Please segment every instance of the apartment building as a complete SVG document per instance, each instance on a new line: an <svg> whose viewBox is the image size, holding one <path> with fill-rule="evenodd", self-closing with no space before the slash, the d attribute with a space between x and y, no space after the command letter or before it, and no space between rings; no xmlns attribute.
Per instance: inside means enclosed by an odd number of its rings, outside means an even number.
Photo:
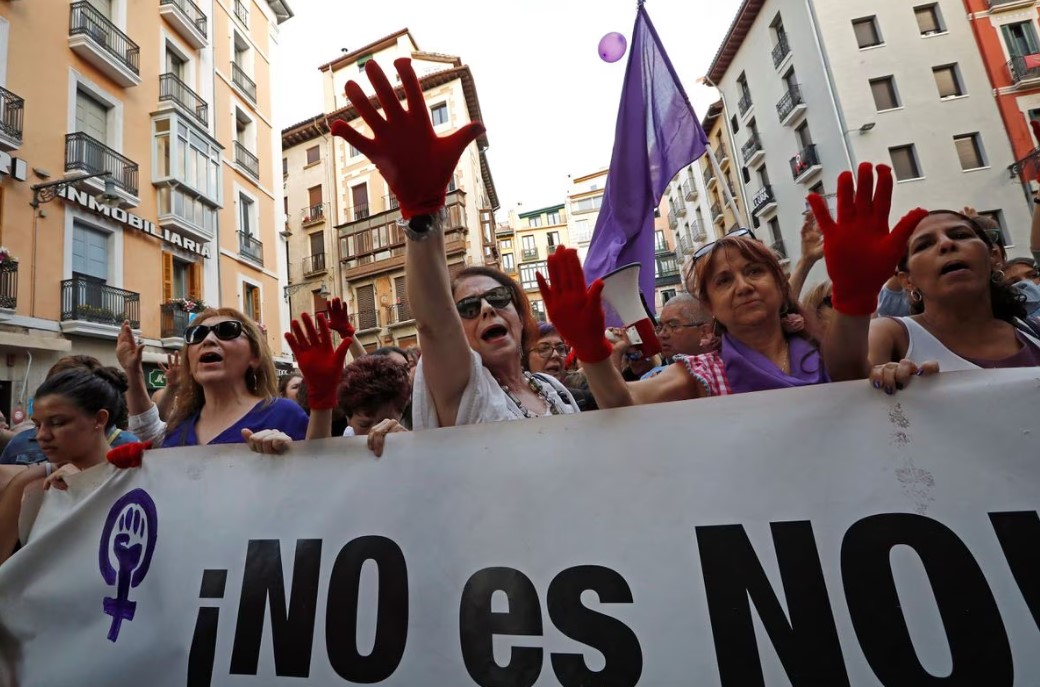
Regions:
<svg viewBox="0 0 1040 687"><path fill-rule="evenodd" d="M90 354L114 364L114 339L123 320L129 320L147 345L145 360L150 366L181 345L188 314L175 298L239 307L259 322L279 323L274 224L275 141L270 125L270 63L276 51L277 26L293 16L285 0L161 1L78 0L69 2L0 3L0 241L17 261L5 259L0 267L0 348L8 363L0 373L0 409L9 410L12 382L19 387L15 398L24 402L54 359L70 352ZM269 333L271 345L280 350L278 324ZM161 375L149 374L150 382L162 384Z"/></svg>
<svg viewBox="0 0 1040 687"><path fill-rule="evenodd" d="M1012 146L1015 163L1008 168L1011 176L1021 181L1025 190L1036 189L1035 183L1040 175L1040 143L1032 134L1028 121L1040 119L1040 40L1037 26L1039 1L1035 0L964 0L971 26L995 94L998 108ZM937 30L942 28L939 16L935 20Z"/></svg>
<svg viewBox="0 0 1040 687"><path fill-rule="evenodd" d="M515 208L509 212L509 226L513 233L507 239L504 235L499 238L499 250L502 270L509 273L515 261L518 280L528 296L535 318L541 322L547 321L546 314L536 280L536 273L548 274L546 259L562 245L571 246L566 207L565 203L519 213ZM509 253L503 246L503 242L513 249Z"/></svg>
<svg viewBox="0 0 1040 687"><path fill-rule="evenodd" d="M408 304L404 267L405 235L396 222L401 217L398 202L374 165L349 144L330 135L330 122L340 119L368 136L370 132L344 95L346 81L357 81L367 93L375 93L364 72L364 63L376 58L394 81L393 59L409 56L420 81L436 133L445 136L470 121L482 119L473 74L459 57L420 50L407 28L346 53L321 66L325 111L282 131L284 194L283 206L289 281L283 291L293 314L320 309L329 297L344 297L358 332L358 340L370 350L385 345L411 346L418 342L414 320ZM484 134L465 151L447 189L446 252L452 274L467 265L499 265L494 212L499 205L487 158L488 138Z"/></svg>
<svg viewBox="0 0 1040 687"><path fill-rule="evenodd" d="M960 0L909 3L902 0L844 0L840 2L781 0L744 0L708 71L708 79L720 88L742 152L742 176L754 218L770 227L769 242L782 241L788 257L796 260L807 192L833 193L837 174L864 161L890 164L896 177L892 213L895 218L916 206L934 208L971 206L1000 222L1012 253L1026 250L1030 211L1017 180L1009 178L1007 169L1015 160L969 23Z"/></svg>
<svg viewBox="0 0 1040 687"><path fill-rule="evenodd" d="M698 161L706 192L709 218L716 235L723 235L740 227L750 225L740 163L734 155L733 134L739 130L739 123L733 118L727 120L723 100L711 104L702 120L702 127L708 137L709 145L714 152L718 167L712 165L710 155L703 155ZM728 197L733 198L733 206L728 201Z"/></svg>
<svg viewBox="0 0 1040 687"><path fill-rule="evenodd" d="M715 223L710 220L711 207L700 162L695 161L679 172L665 190L664 201L667 205L667 220L669 228L675 236L677 257L680 263L702 245L715 240L721 235L717 230Z"/></svg>

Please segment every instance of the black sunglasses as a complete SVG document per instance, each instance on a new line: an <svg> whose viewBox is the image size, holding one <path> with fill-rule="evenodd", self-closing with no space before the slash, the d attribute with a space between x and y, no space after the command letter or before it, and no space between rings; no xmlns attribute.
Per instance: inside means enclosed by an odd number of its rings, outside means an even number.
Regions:
<svg viewBox="0 0 1040 687"><path fill-rule="evenodd" d="M187 327L184 332L184 340L188 345L192 345L200 343L205 340L211 330L219 340L228 341L238 338L243 332L243 326L241 322L236 320L227 320L212 325L198 324Z"/></svg>
<svg viewBox="0 0 1040 687"><path fill-rule="evenodd" d="M694 263L701 258L711 253L719 242L715 241L704 245L692 254ZM757 238L752 230L747 228L739 228L725 235L723 238L732 238L744 236L748 236L752 239L757 240Z"/></svg>
<svg viewBox="0 0 1040 687"><path fill-rule="evenodd" d="M461 317L465 319L474 319L480 314L482 301L486 301L495 308L500 310L509 306L513 302L512 292L508 287L500 286L481 294L464 298L455 303L456 308Z"/></svg>

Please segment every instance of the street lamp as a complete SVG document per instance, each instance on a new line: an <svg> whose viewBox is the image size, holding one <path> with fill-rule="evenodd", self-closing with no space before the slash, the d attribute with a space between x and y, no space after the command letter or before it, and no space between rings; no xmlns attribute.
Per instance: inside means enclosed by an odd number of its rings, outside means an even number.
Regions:
<svg viewBox="0 0 1040 687"><path fill-rule="evenodd" d="M286 302L289 302L289 296L299 290L312 285L313 282L305 282L299 284L284 286L283 295ZM332 294L324 281L322 281L318 294L321 298L326 299Z"/></svg>

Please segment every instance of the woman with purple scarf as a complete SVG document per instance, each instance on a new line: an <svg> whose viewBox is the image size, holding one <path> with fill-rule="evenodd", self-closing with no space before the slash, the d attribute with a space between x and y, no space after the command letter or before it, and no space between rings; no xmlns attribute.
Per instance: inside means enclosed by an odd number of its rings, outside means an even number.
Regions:
<svg viewBox="0 0 1040 687"><path fill-rule="evenodd" d="M565 340L574 347L594 395L601 409L810 385L830 382L815 342L804 330L797 301L791 297L787 278L773 252L755 239L752 231L744 229L702 247L694 254L695 271L687 287L711 312L719 345L715 351L694 356L677 356L676 362L656 377L627 384L609 360L598 359L607 348L597 337L603 337L604 319L600 298L601 285L594 283L586 292L580 264L574 251L559 250L549 258L549 282L541 281L542 294L549 315Z"/></svg>

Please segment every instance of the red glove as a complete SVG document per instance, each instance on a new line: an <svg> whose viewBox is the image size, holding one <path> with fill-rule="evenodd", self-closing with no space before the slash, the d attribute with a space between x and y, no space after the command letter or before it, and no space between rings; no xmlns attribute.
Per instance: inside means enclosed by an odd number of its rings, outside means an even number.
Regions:
<svg viewBox="0 0 1040 687"><path fill-rule="evenodd" d="M294 354L307 385L308 403L311 409L318 410L333 409L337 404L336 393L342 376L345 357L352 340L345 337L337 349L332 348L331 334L327 320L322 312L317 315L318 325L317 331L309 314L305 312L301 317L303 324L302 329L298 320L292 320L290 332L285 333L285 338Z"/></svg>
<svg viewBox="0 0 1040 687"><path fill-rule="evenodd" d="M329 304L328 310L329 318L329 328L339 334L342 339L347 340L352 340L356 331L354 327L349 321L348 313L345 305L339 297L335 297Z"/></svg>
<svg viewBox="0 0 1040 687"><path fill-rule="evenodd" d="M907 251L907 241L918 224L928 213L919 207L906 214L890 232L888 223L893 185L891 167L878 165L878 185L875 193L873 166L865 162L860 164L858 172L858 188L854 190L852 173L848 171L839 174L837 196L837 224L833 219L825 201L819 194L811 193L807 198L824 238L823 248L827 270L832 280L832 302L835 310L848 316L868 316L876 310L878 294L887 280L893 276L900 259Z"/></svg>
<svg viewBox="0 0 1040 687"><path fill-rule="evenodd" d="M331 125L332 133L344 139L375 164L398 200L402 217L408 219L417 215L433 214L445 205L446 191L457 163L466 147L486 130L480 122L471 122L447 137L438 137L434 131L421 87L408 58L400 58L394 62L403 84L408 110L403 109L393 88L374 59L365 64L366 73L376 92L383 115L374 108L360 86L354 81L347 81L345 92L363 120L373 132L373 138L367 138L344 121L338 120Z"/></svg>
<svg viewBox="0 0 1040 687"><path fill-rule="evenodd" d="M152 447L152 442L148 441L144 442L133 442L114 447L108 451L106 455L108 462L121 469L134 468L141 465L144 452Z"/></svg>
<svg viewBox="0 0 1040 687"><path fill-rule="evenodd" d="M548 317L581 362L594 363L609 359L614 347L605 336L605 317L601 302L602 280L596 280L586 291L584 274L576 250L563 248L562 244L547 260L550 282L548 284L540 271L536 276Z"/></svg>

